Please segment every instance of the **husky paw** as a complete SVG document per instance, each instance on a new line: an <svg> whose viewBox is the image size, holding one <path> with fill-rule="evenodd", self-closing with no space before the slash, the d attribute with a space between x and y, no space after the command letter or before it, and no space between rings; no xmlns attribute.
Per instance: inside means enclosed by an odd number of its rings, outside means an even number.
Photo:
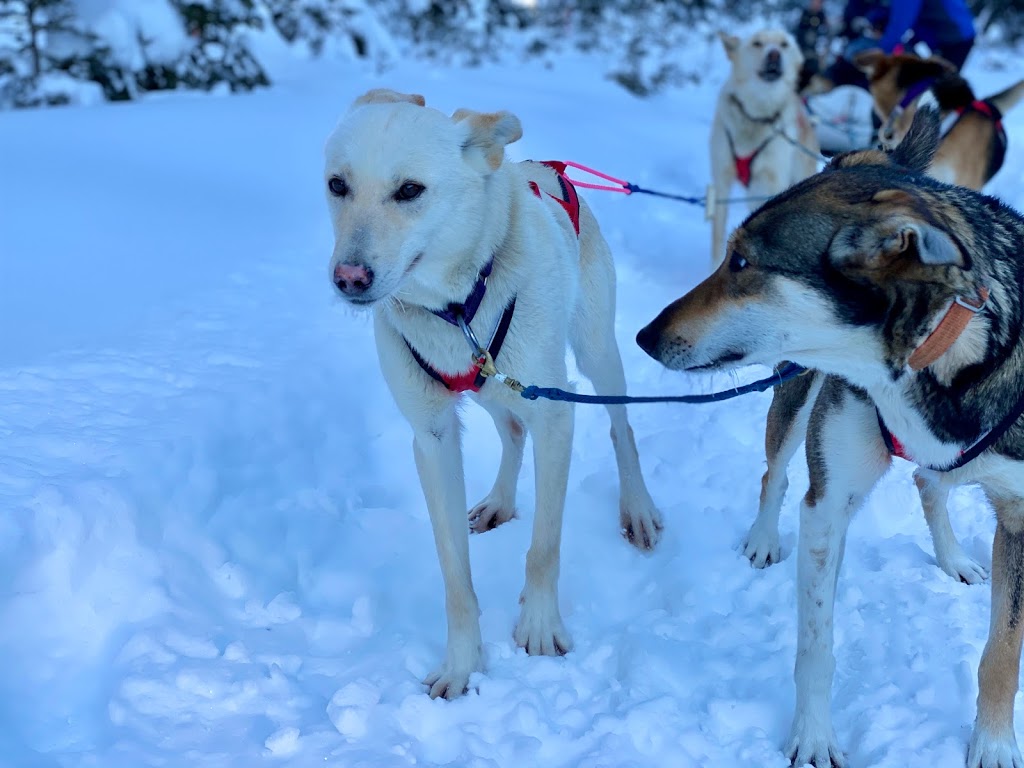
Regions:
<svg viewBox="0 0 1024 768"><path fill-rule="evenodd" d="M470 529L473 533L481 533L491 530L516 517L515 504L507 500L491 494L468 511L468 518Z"/></svg>
<svg viewBox="0 0 1024 768"><path fill-rule="evenodd" d="M529 598L525 596L521 598L522 608L520 617L514 632L514 639L517 645L525 649L529 655L545 655L549 656L564 655L572 649L573 643L571 636L562 622L557 606L557 599L553 596L549 598Z"/></svg>
<svg viewBox="0 0 1024 768"><path fill-rule="evenodd" d="M649 497L642 500L623 501L620 505L620 524L622 534L629 542L642 551L652 551L660 539L663 528L663 520L660 512Z"/></svg>
<svg viewBox="0 0 1024 768"><path fill-rule="evenodd" d="M969 556L958 546L953 552L948 554L936 553L936 557L939 567L952 578L965 584L972 585L983 583L989 578L986 569Z"/></svg>
<svg viewBox="0 0 1024 768"><path fill-rule="evenodd" d="M1024 761L1017 746L1015 738L1012 732L1002 737L975 727L969 746L967 761L967 768L1024 768Z"/></svg>
<svg viewBox="0 0 1024 768"><path fill-rule="evenodd" d="M468 654L463 658L454 659L446 658L442 665L427 675L422 682L428 687L430 698L434 699L439 697L449 700L457 698L466 692L471 674L481 669L481 656L478 650L475 654Z"/></svg>
<svg viewBox="0 0 1024 768"><path fill-rule="evenodd" d="M797 767L809 764L818 768L846 768L845 760L831 725L824 725L819 719L797 716L794 722L786 754L793 766Z"/></svg>
<svg viewBox="0 0 1024 768"><path fill-rule="evenodd" d="M781 559L781 551L779 535L777 526L761 525L756 519L749 532L744 547L743 554L751 563L753 567L761 569L779 563Z"/></svg>

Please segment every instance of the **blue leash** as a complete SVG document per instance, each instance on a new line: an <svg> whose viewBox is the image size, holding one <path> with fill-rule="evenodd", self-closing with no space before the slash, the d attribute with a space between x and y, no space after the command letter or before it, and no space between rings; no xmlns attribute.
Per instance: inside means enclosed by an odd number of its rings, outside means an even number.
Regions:
<svg viewBox="0 0 1024 768"><path fill-rule="evenodd" d="M761 392L780 385L804 373L807 369L794 363L788 363L781 368L776 370L773 376L728 390L707 394L671 396L644 396L634 397L623 395L583 395L557 388L545 388L532 385L524 387L520 393L523 398L534 400L541 398L549 400L588 404L620 405L642 403L674 403L703 404L723 401L755 392Z"/></svg>

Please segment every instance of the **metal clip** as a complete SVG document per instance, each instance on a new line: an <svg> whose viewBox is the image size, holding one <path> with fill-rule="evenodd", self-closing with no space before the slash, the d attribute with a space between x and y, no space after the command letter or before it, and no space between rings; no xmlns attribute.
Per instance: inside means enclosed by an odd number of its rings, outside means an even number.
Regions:
<svg viewBox="0 0 1024 768"><path fill-rule="evenodd" d="M459 326L463 333L464 337L469 345L475 359L487 353L480 343L472 330L461 313L456 316L456 318Z"/></svg>
<svg viewBox="0 0 1024 768"><path fill-rule="evenodd" d="M972 301L959 296L955 297L954 302L964 308L976 314L981 312L986 307L988 298L988 291L983 288L979 290L979 296Z"/></svg>
<svg viewBox="0 0 1024 768"><path fill-rule="evenodd" d="M492 377L517 392L522 392L525 388L519 381L498 371L490 352L481 345L470 327L461 314L458 314L457 320L466 340L472 351L473 362L485 378Z"/></svg>

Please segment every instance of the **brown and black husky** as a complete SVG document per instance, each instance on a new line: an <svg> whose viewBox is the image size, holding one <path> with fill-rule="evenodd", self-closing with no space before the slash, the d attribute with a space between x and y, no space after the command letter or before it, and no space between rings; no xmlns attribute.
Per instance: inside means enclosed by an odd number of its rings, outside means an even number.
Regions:
<svg viewBox="0 0 1024 768"><path fill-rule="evenodd" d="M723 369L754 363L773 365L789 360L820 372L811 383L797 379L776 396L789 410L774 408L769 432L789 433L787 421L800 402L809 412L806 440L810 485L801 506L798 546L798 649L795 669L796 711L787 751L796 764L845 765L831 720L834 597L849 521L889 465L893 442L923 467L917 475L925 505L942 502L951 487L969 482L981 485L997 516L992 562L992 614L989 639L980 662L977 715L966 761L971 768L1022 768L1013 725L1024 617L1024 369L1024 217L995 199L926 176L939 139L939 117L934 109L919 109L904 140L893 151L868 150L838 155L824 171L792 187L754 212L729 240L729 258L713 275L667 308L637 336L639 345L672 370Z"/></svg>

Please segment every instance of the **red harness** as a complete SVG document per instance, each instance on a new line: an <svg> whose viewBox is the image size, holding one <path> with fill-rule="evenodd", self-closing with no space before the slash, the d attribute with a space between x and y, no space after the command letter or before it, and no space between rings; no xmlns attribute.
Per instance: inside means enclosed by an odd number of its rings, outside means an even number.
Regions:
<svg viewBox="0 0 1024 768"><path fill-rule="evenodd" d="M988 173L991 177L1003 166L1008 145L1008 138L1002 120L1002 114L996 106L988 101L975 99L970 105L956 109L959 119L971 112L977 112L994 122L996 133L996 142L993 155L990 160Z"/></svg>
<svg viewBox="0 0 1024 768"><path fill-rule="evenodd" d="M440 372L424 359L406 339L407 345L415 361L428 375L454 393L462 393L468 391L479 392L486 380L479 366L474 364L469 370L456 374ZM565 175L566 165L559 161L544 161L540 163L556 172L563 196L548 195L564 209L578 238L580 230L580 203L575 187ZM468 324L482 301L486 288L486 280L490 273L493 260L486 265L466 302L461 305L451 305L447 310L434 312L437 316L453 325L458 325L459 315ZM503 313L488 346L488 351L493 359L497 358L511 324L516 301L514 296ZM529 187L538 198L542 197L540 187L531 179ZM462 310L471 306L472 311L468 315Z"/></svg>
<svg viewBox="0 0 1024 768"><path fill-rule="evenodd" d="M556 201L564 210L569 218L578 237L580 233L580 205L576 189L566 176L566 163L559 161L540 161L540 163L554 170L561 187L562 197L557 197L549 193L549 197ZM529 185L536 197L541 198L541 192L536 182L530 180Z"/></svg>
<svg viewBox="0 0 1024 768"><path fill-rule="evenodd" d="M736 152L733 140L730 134L726 130L726 135L731 153L734 161L737 179L743 186L749 188L752 176L752 164L755 159L766 147L772 140L775 136L770 136L764 141L750 154L746 156L739 156Z"/></svg>

